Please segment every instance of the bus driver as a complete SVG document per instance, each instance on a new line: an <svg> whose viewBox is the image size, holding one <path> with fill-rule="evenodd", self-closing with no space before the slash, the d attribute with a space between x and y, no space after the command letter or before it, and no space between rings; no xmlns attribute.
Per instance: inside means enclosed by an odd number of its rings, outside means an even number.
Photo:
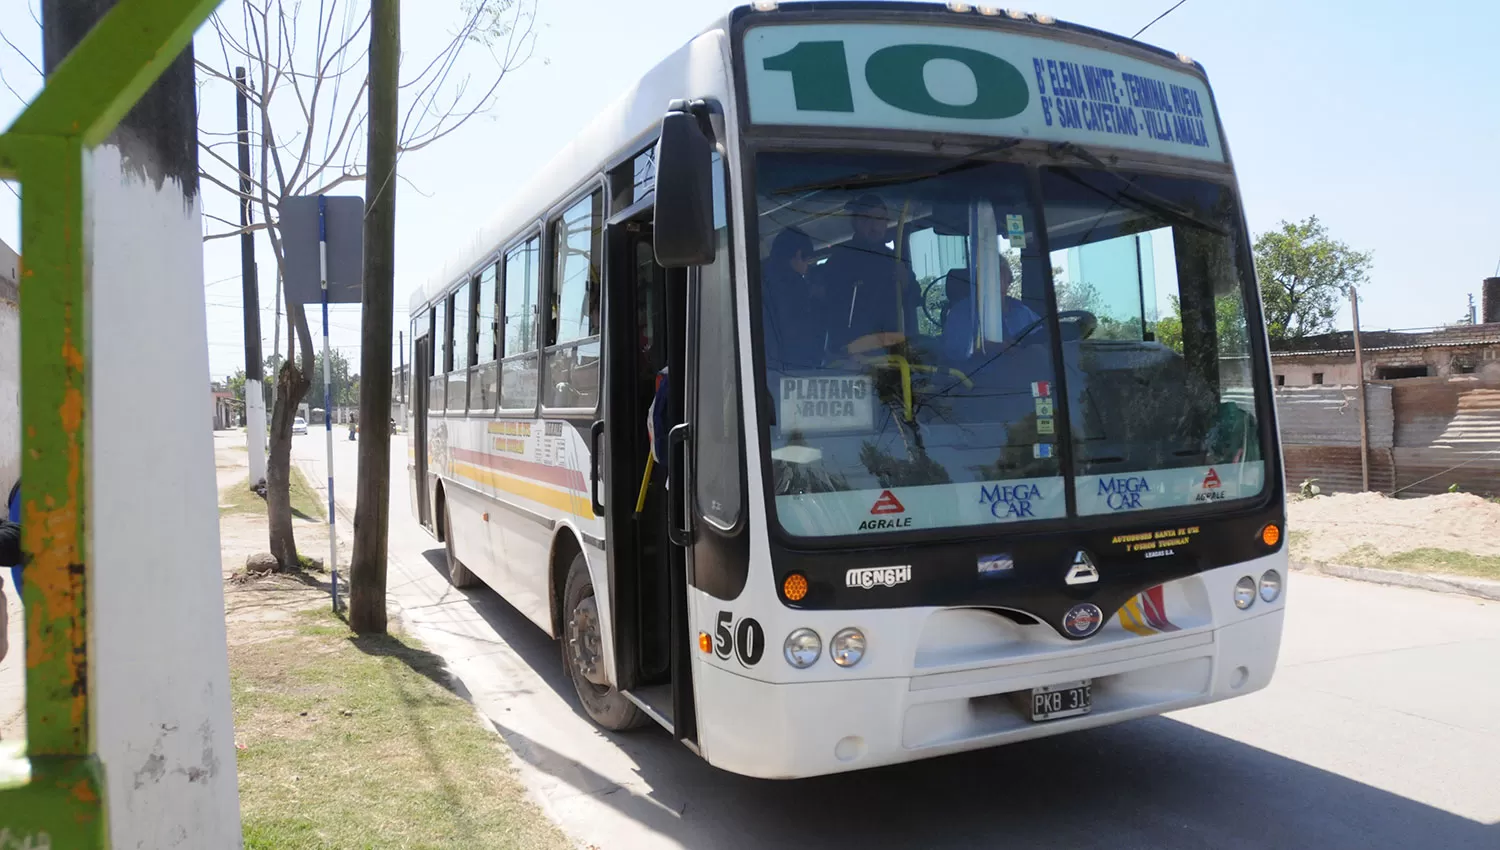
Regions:
<svg viewBox="0 0 1500 850"><path fill-rule="evenodd" d="M834 248L821 270L833 312L829 317L835 338L829 348L848 346L852 353L902 342L916 328L916 309L922 295L910 268L887 246L889 217L885 204L877 194L867 193L847 203L844 210L850 216L852 233L849 241Z"/></svg>

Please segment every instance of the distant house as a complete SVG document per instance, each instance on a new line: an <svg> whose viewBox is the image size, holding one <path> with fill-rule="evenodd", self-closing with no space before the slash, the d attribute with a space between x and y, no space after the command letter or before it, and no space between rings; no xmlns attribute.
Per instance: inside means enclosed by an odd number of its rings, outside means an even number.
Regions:
<svg viewBox="0 0 1500 850"><path fill-rule="evenodd" d="M1482 323L1418 331L1363 331L1360 336L1367 415L1368 464L1371 490L1404 495L1441 492L1454 485L1471 492L1500 493L1500 278L1484 281ZM1362 477L1358 407L1359 380L1351 331L1340 331L1273 346L1271 357L1288 485L1295 490L1305 480L1314 479L1324 492L1359 491Z"/></svg>
<svg viewBox="0 0 1500 850"><path fill-rule="evenodd" d="M236 427L240 420L239 410L241 405L234 395L219 384L211 384L212 421L214 430L226 430Z"/></svg>

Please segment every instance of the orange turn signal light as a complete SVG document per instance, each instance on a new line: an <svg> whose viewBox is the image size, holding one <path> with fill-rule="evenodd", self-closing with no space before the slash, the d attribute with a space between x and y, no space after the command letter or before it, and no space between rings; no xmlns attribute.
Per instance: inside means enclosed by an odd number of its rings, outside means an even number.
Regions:
<svg viewBox="0 0 1500 850"><path fill-rule="evenodd" d="M792 573L785 578L783 585L783 592L786 599L793 602L800 601L805 598L808 592L809 586L805 577L798 573Z"/></svg>
<svg viewBox="0 0 1500 850"><path fill-rule="evenodd" d="M1262 529L1261 538L1264 544L1269 547L1274 547L1279 543L1280 537L1280 528L1275 524L1269 524Z"/></svg>
<svg viewBox="0 0 1500 850"><path fill-rule="evenodd" d="M700 632L698 639L698 645L701 651L705 653L711 652L712 648L712 640L709 634L705 632Z"/></svg>

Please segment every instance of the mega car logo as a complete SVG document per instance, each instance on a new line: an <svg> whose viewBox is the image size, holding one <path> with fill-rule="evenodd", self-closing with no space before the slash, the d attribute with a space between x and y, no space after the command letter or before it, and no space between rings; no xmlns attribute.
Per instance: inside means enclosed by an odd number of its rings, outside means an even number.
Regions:
<svg viewBox="0 0 1500 850"><path fill-rule="evenodd" d="M1098 495L1105 498L1107 506L1112 510L1117 511L1141 508L1141 494L1151 492L1151 488L1146 478L1142 476L1115 476L1099 480L1098 485Z"/></svg>
<svg viewBox="0 0 1500 850"><path fill-rule="evenodd" d="M849 569L846 574L846 587L868 589L878 586L893 587L911 580L911 566L902 566Z"/></svg>
<svg viewBox="0 0 1500 850"><path fill-rule="evenodd" d="M1043 497L1038 486L1033 484L1008 485L998 484L990 486L981 485L980 504L988 505L992 516L998 519L1018 519L1035 517L1033 501L1040 501Z"/></svg>
<svg viewBox="0 0 1500 850"><path fill-rule="evenodd" d="M1078 603L1068 610L1062 620L1062 628L1068 636L1079 638L1087 637L1099 630L1105 620L1101 609L1092 603Z"/></svg>

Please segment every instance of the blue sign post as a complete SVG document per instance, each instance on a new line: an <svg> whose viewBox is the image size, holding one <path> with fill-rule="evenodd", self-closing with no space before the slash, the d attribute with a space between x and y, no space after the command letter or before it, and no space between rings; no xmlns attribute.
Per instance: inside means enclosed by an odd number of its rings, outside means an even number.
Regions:
<svg viewBox="0 0 1500 850"><path fill-rule="evenodd" d="M327 503L332 607L335 612L340 611L333 454L333 411L331 387L331 355L329 313L329 303L360 303L362 299L363 269L363 230L364 200L358 197L317 195L284 198L279 206L284 258L284 282L288 302L308 304L316 297L321 306L323 342L323 387L327 475Z"/></svg>

